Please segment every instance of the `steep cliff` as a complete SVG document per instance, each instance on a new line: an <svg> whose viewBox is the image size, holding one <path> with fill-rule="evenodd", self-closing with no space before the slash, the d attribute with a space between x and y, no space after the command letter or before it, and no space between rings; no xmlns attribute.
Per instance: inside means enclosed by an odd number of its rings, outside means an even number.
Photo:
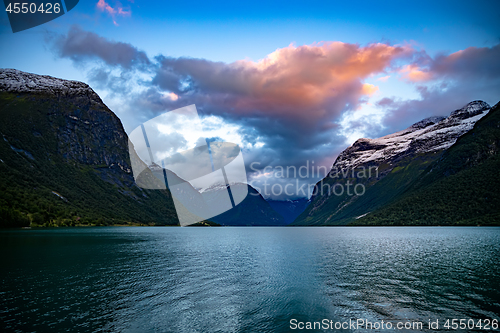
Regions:
<svg viewBox="0 0 500 333"><path fill-rule="evenodd" d="M35 224L56 225L134 223L166 225L174 225L178 223L172 200L168 191L144 190L135 185L131 170L127 136L118 117L105 106L97 94L85 83L70 81L3 68L0 72L0 169L2 175L0 182L0 206L5 213L26 218Z"/></svg>

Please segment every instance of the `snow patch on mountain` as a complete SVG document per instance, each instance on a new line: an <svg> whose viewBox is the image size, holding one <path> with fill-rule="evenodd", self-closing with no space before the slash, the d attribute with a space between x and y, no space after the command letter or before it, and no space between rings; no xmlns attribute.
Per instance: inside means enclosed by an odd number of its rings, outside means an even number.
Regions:
<svg viewBox="0 0 500 333"><path fill-rule="evenodd" d="M66 80L52 77L47 75L40 75L28 73L13 69L0 69L0 91L20 93L46 93L59 96L60 95L66 96L81 95L92 97L94 101L102 103L100 98L90 87L90 86L82 82Z"/></svg>
<svg viewBox="0 0 500 333"><path fill-rule="evenodd" d="M222 183L219 182L219 183L212 184L211 186L205 188L197 189L200 193L214 192L218 191L225 190L228 188L235 186L243 185L245 186L249 186L248 184L239 182L232 182L228 184Z"/></svg>
<svg viewBox="0 0 500 333"><path fill-rule="evenodd" d="M482 101L474 101L459 109L452 112L449 117L430 117L416 123L404 130L376 139L369 139L363 138L358 140L351 146L342 152L337 158L332 168L344 170L347 169L353 169L364 164L376 165L384 162L389 163L396 161L413 154L426 153L446 149L453 145L460 136L471 130L476 122L488 113L492 106Z"/></svg>

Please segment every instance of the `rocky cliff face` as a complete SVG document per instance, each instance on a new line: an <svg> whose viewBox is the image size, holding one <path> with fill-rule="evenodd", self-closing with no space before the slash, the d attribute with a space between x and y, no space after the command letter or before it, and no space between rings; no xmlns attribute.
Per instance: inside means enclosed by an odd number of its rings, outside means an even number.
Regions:
<svg viewBox="0 0 500 333"><path fill-rule="evenodd" d="M57 126L58 151L65 159L78 163L92 165L105 165L109 167L116 166L126 173L130 173L130 166L127 160L128 151L127 146L127 136L119 119L113 112L106 107L98 95L86 84L81 82L64 80L52 77L32 74L12 69L0 69L0 91L21 94L36 96L42 101L52 104L52 110L47 113L49 121Z"/></svg>
<svg viewBox="0 0 500 333"><path fill-rule="evenodd" d="M65 210L78 217L87 216L91 219L97 218L157 224L176 224L176 216L168 191L146 191L137 187L132 176L128 145L128 138L118 117L104 105L99 96L85 83L32 74L10 69L0 69L0 134L3 138L1 150L4 171L15 181L24 185L24 189L4 183L7 189L14 193L25 192L27 186L33 189L29 192L36 197L35 202L40 202L30 210L43 211L43 207L55 203L61 210L59 218L64 219ZM33 214L22 200L16 200L17 203L9 203L24 214ZM67 200L60 202L52 200L57 196L49 195L50 200L46 201L39 196L54 191ZM55 220L56 216L45 216L45 222ZM29 182L21 181L28 173L30 177ZM27 160L28 153L32 158ZM28 185L31 181L35 186Z"/></svg>

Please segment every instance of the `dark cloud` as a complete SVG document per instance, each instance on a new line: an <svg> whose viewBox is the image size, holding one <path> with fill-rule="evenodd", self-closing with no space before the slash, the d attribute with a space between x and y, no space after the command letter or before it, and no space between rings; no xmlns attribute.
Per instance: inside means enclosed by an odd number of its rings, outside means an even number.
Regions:
<svg viewBox="0 0 500 333"><path fill-rule="evenodd" d="M434 76L441 77L445 76L448 77L466 79L495 79L500 77L500 44L499 44L490 48L486 47L482 48L471 47L451 54L452 55L439 55L433 60L430 67L430 71Z"/></svg>
<svg viewBox="0 0 500 333"><path fill-rule="evenodd" d="M53 45L58 55L64 58L69 58L76 62L88 60L99 59L108 65L113 66L120 66L125 69L138 68L144 68L152 63L144 52L139 50L135 47L128 43L118 42L111 41L92 32L86 31L75 25L70 28L67 35L56 38Z"/></svg>
<svg viewBox="0 0 500 333"><path fill-rule="evenodd" d="M497 60L500 59L500 44L492 47L485 47L481 48L471 47L448 55L444 54L440 54L433 58L420 51L412 63L403 67L400 71L404 78L412 82L423 82L437 80L474 80L495 79L500 76L500 62Z"/></svg>
<svg viewBox="0 0 500 333"><path fill-rule="evenodd" d="M113 71L103 66L101 66L90 69L87 73L88 82L93 88L98 89L106 90L111 97L118 97L125 96L131 92L135 87L136 83L134 79L136 72L134 71L121 71L115 74Z"/></svg>

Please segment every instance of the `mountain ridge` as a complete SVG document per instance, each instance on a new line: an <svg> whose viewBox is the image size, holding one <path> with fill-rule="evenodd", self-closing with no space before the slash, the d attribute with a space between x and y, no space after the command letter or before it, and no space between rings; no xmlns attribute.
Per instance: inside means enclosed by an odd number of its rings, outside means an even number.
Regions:
<svg viewBox="0 0 500 333"><path fill-rule="evenodd" d="M375 139L360 139L341 153L336 160L327 176L317 184L309 206L291 225L300 225L347 224L387 204L402 194L408 186L418 178L420 174L444 152L456 142L458 138L472 129L475 123L486 115L491 108L487 103L480 101L474 101L457 110L452 111L448 117L434 117L423 119L404 130ZM318 191L327 185L331 188L349 185L362 187L365 191L360 195L349 196L345 194L335 195L329 192L325 193ZM359 173L343 172L347 170L365 170L373 167L377 169L376 175L368 177L359 177Z"/></svg>
<svg viewBox="0 0 500 333"><path fill-rule="evenodd" d="M93 102L103 104L102 100L89 85L81 81L67 80L54 77L47 75L42 75L29 73L14 69L0 69L0 90L5 92L28 93L47 93L56 96L73 96L77 95L82 96L88 96Z"/></svg>
<svg viewBox="0 0 500 333"><path fill-rule="evenodd" d="M497 103L486 116L479 120L471 130L462 136L421 174L414 182L407 187L402 195L388 205L367 214L358 220L350 223L354 225L500 225L500 194L498 190L500 186L500 153L500 103Z"/></svg>
<svg viewBox="0 0 500 333"><path fill-rule="evenodd" d="M170 170L164 169L155 163L149 166L149 168L157 178L164 182L164 172L170 174L167 178L171 180L175 179L175 184L183 183L182 188L170 188L167 181L166 185L175 197L181 202L189 202L195 205L191 207L193 211L201 211L202 215L214 210L218 210L217 207L225 207L224 203L227 199L228 189L242 193L246 190L248 194L241 202L232 208L208 219L222 226L278 226L287 224L282 216L272 208L272 207L262 196L258 191L249 184L243 183L237 183L225 184L217 183L207 188L201 189L197 189Z"/></svg>
<svg viewBox="0 0 500 333"><path fill-rule="evenodd" d="M371 162L376 163L393 159L405 157L408 153L415 153L436 151L449 148L456 140L460 136L470 130L478 120L484 116L491 107L486 103L482 101L474 101L469 103L462 108L451 112L449 116L444 118L440 117L430 117L422 120L401 131L397 132L375 139L369 139L363 138L359 139L341 153L332 166L341 169L353 169L360 165Z"/></svg>

